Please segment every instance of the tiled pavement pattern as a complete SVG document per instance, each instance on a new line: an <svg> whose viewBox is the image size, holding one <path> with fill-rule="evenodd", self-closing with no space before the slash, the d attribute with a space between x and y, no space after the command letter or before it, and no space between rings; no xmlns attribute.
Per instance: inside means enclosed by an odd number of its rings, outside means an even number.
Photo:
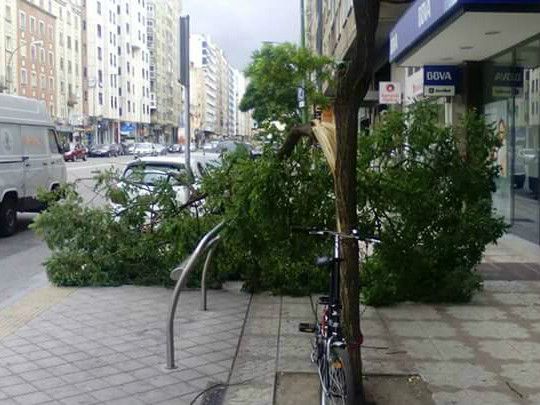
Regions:
<svg viewBox="0 0 540 405"><path fill-rule="evenodd" d="M287 371L315 372L309 359L310 353L310 335L298 332L298 323L303 322L314 322L314 315L309 297L300 298L282 297L274 297L267 294L253 295L242 339L231 377L231 385L228 389L225 399L225 405L270 405L274 403L274 387L276 372Z"/></svg>
<svg viewBox="0 0 540 405"><path fill-rule="evenodd" d="M27 405L47 403L54 404L187 404L199 393L213 383L227 381L236 351L250 297L238 291L209 291L209 312L199 311L200 291L187 291L182 293L175 327L178 370L165 370L165 326L171 290L161 288L121 287L122 288L79 289L8 336L0 338L0 405L19 404Z"/></svg>
<svg viewBox="0 0 540 405"><path fill-rule="evenodd" d="M504 282L490 281L485 283L485 291L477 296L472 304L459 306L404 305L374 310L368 307L364 314L363 330L366 335L365 345L363 353L365 370L369 373L418 373L428 382L436 404L451 404L468 405L487 404L491 405L540 404L540 282Z"/></svg>

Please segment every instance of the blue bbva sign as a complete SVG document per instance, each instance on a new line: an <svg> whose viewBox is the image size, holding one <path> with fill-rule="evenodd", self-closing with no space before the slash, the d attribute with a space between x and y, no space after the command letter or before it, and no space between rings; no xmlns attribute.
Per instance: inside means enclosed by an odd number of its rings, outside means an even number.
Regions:
<svg viewBox="0 0 540 405"><path fill-rule="evenodd" d="M402 57L411 48L429 35L448 20L462 11L497 11L503 9L508 12L534 10L538 8L540 4L540 0L416 0L401 18L391 32L389 37L390 47L389 61L393 62Z"/></svg>
<svg viewBox="0 0 540 405"><path fill-rule="evenodd" d="M447 65L433 65L431 66L424 66L424 95L429 96L451 96L455 95L458 84L459 76L459 69L457 66Z"/></svg>

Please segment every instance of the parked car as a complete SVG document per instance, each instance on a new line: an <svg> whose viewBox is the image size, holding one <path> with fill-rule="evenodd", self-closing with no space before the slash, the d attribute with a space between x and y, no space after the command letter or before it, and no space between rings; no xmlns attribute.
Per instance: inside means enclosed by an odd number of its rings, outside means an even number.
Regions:
<svg viewBox="0 0 540 405"><path fill-rule="evenodd" d="M81 160L86 161L87 157L87 152L85 147L84 147L80 144L71 144L68 146L68 150L65 151L63 155L64 159L65 162L70 161L75 162L75 161L80 159Z"/></svg>
<svg viewBox="0 0 540 405"><path fill-rule="evenodd" d="M51 120L44 102L33 99L4 94L0 94L0 235L7 236L14 234L16 230L17 212L37 212L45 207L37 199L38 189L54 190L66 181L66 168L55 127Z"/></svg>
<svg viewBox="0 0 540 405"><path fill-rule="evenodd" d="M128 192L131 200L141 195L148 195L152 193L158 183L162 181L166 181L170 183L176 194L176 202L180 205L186 204L196 191L195 178L191 170L187 168L183 157L159 157L145 157L129 163L126 167L119 183L117 187L125 189L129 187ZM119 217L125 209L123 205L117 202L112 202L113 209ZM148 221L151 221L151 213L148 213ZM159 211L159 207L154 207L153 211Z"/></svg>
<svg viewBox="0 0 540 405"><path fill-rule="evenodd" d="M152 143L136 143L133 150L133 155L137 158L149 156L157 156L158 152L154 144Z"/></svg>
<svg viewBox="0 0 540 405"><path fill-rule="evenodd" d="M166 145L159 144L155 144L155 147L158 155L164 156L168 154L168 149Z"/></svg>
<svg viewBox="0 0 540 405"><path fill-rule="evenodd" d="M134 153L135 143L129 143L131 144L126 144L124 150L124 154L127 155L133 155Z"/></svg>
<svg viewBox="0 0 540 405"><path fill-rule="evenodd" d="M168 147L168 152L171 153L179 153L183 152L183 148L182 145L178 144L173 144Z"/></svg>
<svg viewBox="0 0 540 405"><path fill-rule="evenodd" d="M120 156L124 155L124 151L122 145L120 144L111 144L112 148L115 152L115 156Z"/></svg>
<svg viewBox="0 0 540 405"><path fill-rule="evenodd" d="M110 144L105 144L103 145L99 144L91 147L89 152L89 156L92 157L114 157L118 156L118 152L116 147L114 145Z"/></svg>

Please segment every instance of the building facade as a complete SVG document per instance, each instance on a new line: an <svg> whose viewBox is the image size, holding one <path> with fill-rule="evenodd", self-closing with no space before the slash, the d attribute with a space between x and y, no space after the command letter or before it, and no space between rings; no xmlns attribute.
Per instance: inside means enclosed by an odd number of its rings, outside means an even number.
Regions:
<svg viewBox="0 0 540 405"><path fill-rule="evenodd" d="M179 31L177 26L181 13L181 2L176 0L148 0L147 11L148 46L150 54L150 94L151 132L154 140L169 144L178 142L178 128L182 111L183 88L178 81L179 75Z"/></svg>
<svg viewBox="0 0 540 405"><path fill-rule="evenodd" d="M56 82L57 98L56 113L57 127L70 132L83 128L84 122L83 109L82 36L82 0L54 0L47 3L48 11L56 17L56 28L55 32L56 42Z"/></svg>
<svg viewBox="0 0 540 405"><path fill-rule="evenodd" d="M253 130L254 124L251 112L242 112L239 107L242 99L246 91L248 82L243 73L235 69L236 93L236 104L238 107L236 111L237 116L236 121L235 135L244 138L251 138L253 135Z"/></svg>
<svg viewBox="0 0 540 405"><path fill-rule="evenodd" d="M199 133L212 134L223 137L234 137L237 126L237 112L238 106L236 94L237 77L234 69L227 59L223 51L206 35L192 34L190 40L191 75L190 73L191 89L190 99L191 107L191 125L194 137Z"/></svg>
<svg viewBox="0 0 540 405"><path fill-rule="evenodd" d="M9 57L9 67L13 66L13 71L18 73L17 83L14 87L18 95L34 98L44 101L51 116L56 117L57 113L56 70L56 39L55 35L56 23L56 17L44 9L26 0L17 0L17 45Z"/></svg>
<svg viewBox="0 0 540 405"><path fill-rule="evenodd" d="M401 104L396 108L405 108L417 98L429 98L437 100L444 112L441 116L445 124L452 125L467 111L474 109L483 113L488 121L493 123L504 145L496 153L501 172L493 198L494 209L505 218L513 234L530 241L540 243L540 27L538 23L540 15L540 2L533 0L416 0L410 4L402 5L382 3L375 47L377 54L374 62L373 97L365 99L363 106L369 123L380 110L397 107L378 104L377 91L379 81L395 81L403 91ZM354 25L354 17L348 0L323 1L311 0L306 5L307 27L307 42L311 48L338 59L345 58L354 37L350 31Z"/></svg>
<svg viewBox="0 0 540 405"><path fill-rule="evenodd" d="M89 118L87 122L89 130L87 134L89 143L114 143L125 142L147 138L150 133L150 55L147 43L147 13L146 0L128 1L112 0L86 1L84 7L83 40L83 59L85 66L83 71L84 85L84 109Z"/></svg>
<svg viewBox="0 0 540 405"><path fill-rule="evenodd" d="M5 0L0 8L0 90L6 92L11 93L15 92L18 86L18 76L16 73L16 60L14 60L17 44L17 26L17 0Z"/></svg>

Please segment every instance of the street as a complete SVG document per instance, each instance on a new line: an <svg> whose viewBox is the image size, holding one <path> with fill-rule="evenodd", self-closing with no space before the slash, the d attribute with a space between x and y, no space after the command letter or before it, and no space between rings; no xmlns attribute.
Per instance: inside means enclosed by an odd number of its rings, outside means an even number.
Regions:
<svg viewBox="0 0 540 405"><path fill-rule="evenodd" d="M44 273L42 264L47 257L49 252L44 242L37 237L33 231L28 228L37 214L24 213L19 214L18 231L14 236L0 239L0 308L5 306L29 289L46 283L46 277ZM94 182L92 178L96 171L101 171L112 167L121 170L127 162L133 159L130 155L116 158L91 158L86 161L66 162L68 182L77 182L79 190L85 201L91 204L97 204L102 203L92 190Z"/></svg>

